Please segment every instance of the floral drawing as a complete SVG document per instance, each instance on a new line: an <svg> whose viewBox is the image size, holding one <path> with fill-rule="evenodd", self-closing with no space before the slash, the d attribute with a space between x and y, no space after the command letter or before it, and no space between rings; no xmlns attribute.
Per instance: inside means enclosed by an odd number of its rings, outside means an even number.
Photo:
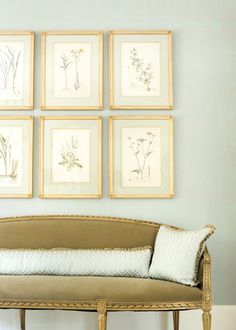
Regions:
<svg viewBox="0 0 236 330"><path fill-rule="evenodd" d="M133 169L131 170L131 174L136 174L135 178L140 182L145 181L150 181L151 179L151 169L150 162L148 162L152 156L153 152L154 152L152 147L155 136L151 131L147 131L144 136L136 138L138 139L133 139L133 138L129 136L128 138L129 148L132 154L135 159L135 162L137 166Z"/></svg>
<svg viewBox="0 0 236 330"><path fill-rule="evenodd" d="M61 158L60 162L58 164L66 168L67 171L70 171L75 168L83 168L83 166L80 161L79 158L79 152L78 141L73 135L70 140L71 141L67 141L64 145L62 145L60 154Z"/></svg>
<svg viewBox="0 0 236 330"><path fill-rule="evenodd" d="M148 92L151 91L151 86L152 80L154 77L153 75L151 63L148 63L146 64L143 58L138 55L138 52L136 48L132 48L130 51L130 58L131 64L135 70L136 75L135 79L141 83L146 89ZM128 69L129 71L129 66Z"/></svg>
<svg viewBox="0 0 236 330"><path fill-rule="evenodd" d="M17 172L18 170L18 160L12 158L12 150L11 137L10 133L7 137L0 133L0 165L1 173L0 177L3 178L7 178L16 179L18 174Z"/></svg>
<svg viewBox="0 0 236 330"><path fill-rule="evenodd" d="M75 68L75 73L74 86L75 90L77 90L81 87L81 83L79 78L79 74L78 65L80 58L84 50L82 48L78 50L71 50L72 55L74 60Z"/></svg>
<svg viewBox="0 0 236 330"><path fill-rule="evenodd" d="M84 51L83 47L79 49L72 49L66 54L64 51L60 57L61 61L61 65L58 67L64 71L64 78L65 82L64 85L64 89L67 90L72 87L75 91L78 91L81 87L82 83L81 82L79 71L79 65L80 59ZM73 86L68 86L68 70L71 65L73 65L74 78L73 81Z"/></svg>
<svg viewBox="0 0 236 330"><path fill-rule="evenodd" d="M21 55L21 51L16 49L13 47L6 46L1 48L0 49L0 74L1 88L4 90L11 90L13 94L17 96L19 92L16 87L16 79L18 71L20 57Z"/></svg>
<svg viewBox="0 0 236 330"><path fill-rule="evenodd" d="M66 56L64 52L63 53L61 56L62 64L60 67L64 72L65 82L65 89L68 89L68 78L67 74L69 73L67 73L69 65L72 64L72 60L71 62L67 56Z"/></svg>

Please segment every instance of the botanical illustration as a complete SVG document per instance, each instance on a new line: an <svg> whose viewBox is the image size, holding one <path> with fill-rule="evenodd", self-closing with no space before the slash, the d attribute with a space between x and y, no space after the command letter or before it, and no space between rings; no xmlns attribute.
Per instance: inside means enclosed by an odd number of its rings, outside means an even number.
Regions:
<svg viewBox="0 0 236 330"><path fill-rule="evenodd" d="M155 96L160 95L160 47L159 43L134 43L132 42L128 43L124 42L126 43L122 43L121 60L121 74L122 86L121 91L123 96Z"/></svg>
<svg viewBox="0 0 236 330"><path fill-rule="evenodd" d="M52 144L52 182L88 182L89 180L89 130L85 129L53 129Z"/></svg>
<svg viewBox="0 0 236 330"><path fill-rule="evenodd" d="M21 127L0 127L0 187L12 187L19 186L21 183L22 153L22 141L23 133Z"/></svg>
<svg viewBox="0 0 236 330"><path fill-rule="evenodd" d="M131 64L134 68L136 75L135 79L140 82L147 91L151 91L152 83L153 77L154 79L152 65L150 62L146 64L144 61L144 59L140 57L136 48L134 46L134 48L130 50L130 60ZM128 70L130 74L129 68L128 66Z"/></svg>
<svg viewBox="0 0 236 330"><path fill-rule="evenodd" d="M53 81L54 91L54 97L90 97L90 79L91 69L90 56L91 58L90 49L90 43L54 43L54 77Z"/></svg>
<svg viewBox="0 0 236 330"><path fill-rule="evenodd" d="M150 127L145 128L143 127L128 127L122 129L122 180L123 186L159 186L161 178L161 133L160 128Z"/></svg>
<svg viewBox="0 0 236 330"><path fill-rule="evenodd" d="M0 99L18 99L22 98L23 94L23 58L24 44L20 42L12 42L6 43L0 42Z"/></svg>
<svg viewBox="0 0 236 330"><path fill-rule="evenodd" d="M80 161L79 156L79 150L78 139L74 136L72 134L70 141L66 141L61 147L61 159L58 164L66 168L67 171L71 171L72 169L77 167L79 168L83 168L83 166Z"/></svg>

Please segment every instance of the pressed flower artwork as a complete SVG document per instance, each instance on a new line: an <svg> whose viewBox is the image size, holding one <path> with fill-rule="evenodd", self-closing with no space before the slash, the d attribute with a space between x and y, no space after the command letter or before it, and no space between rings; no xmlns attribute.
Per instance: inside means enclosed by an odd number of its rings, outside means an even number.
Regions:
<svg viewBox="0 0 236 330"><path fill-rule="evenodd" d="M109 40L110 44L109 62L110 74L110 84L109 97L110 109L131 110L141 109L145 110L152 109L173 109L172 72L172 35L171 31L111 31Z"/></svg>
<svg viewBox="0 0 236 330"><path fill-rule="evenodd" d="M81 32L79 31L70 32L65 31L55 32L43 32L41 36L42 58L42 63L41 67L42 71L41 92L41 109L46 110L79 110L102 109L103 103L103 74L102 70L103 64L103 33L96 31Z"/></svg>

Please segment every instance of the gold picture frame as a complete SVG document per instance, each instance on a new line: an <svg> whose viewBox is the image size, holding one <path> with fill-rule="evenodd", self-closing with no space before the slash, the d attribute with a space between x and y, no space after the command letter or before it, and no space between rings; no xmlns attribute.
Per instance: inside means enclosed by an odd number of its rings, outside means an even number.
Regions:
<svg viewBox="0 0 236 330"><path fill-rule="evenodd" d="M150 31L111 31L109 34L109 107L112 111L113 109L128 110L153 110L157 109L169 110L173 109L173 84L172 61L172 31L148 30Z"/></svg>
<svg viewBox="0 0 236 330"><path fill-rule="evenodd" d="M63 199L80 198L102 198L102 117L98 116L73 116L69 117L61 116L40 116L40 145L39 182L40 198L56 198ZM79 145L80 141L84 142Z"/></svg>
<svg viewBox="0 0 236 330"><path fill-rule="evenodd" d="M103 109L103 32L99 31L50 31L41 33L41 110L99 110ZM79 70L83 70L84 84L80 83L81 75ZM64 79L65 86L59 85ZM89 71L89 73L86 72L86 67ZM86 57L82 55L88 54Z"/></svg>
<svg viewBox="0 0 236 330"><path fill-rule="evenodd" d="M0 99L0 110L32 110L34 106L34 43L35 37L34 32L20 31L0 31L0 84L1 88Z"/></svg>
<svg viewBox="0 0 236 330"><path fill-rule="evenodd" d="M32 198L33 182L33 116L0 116L0 161L1 165L0 178L0 198Z"/></svg>
<svg viewBox="0 0 236 330"><path fill-rule="evenodd" d="M172 116L111 116L109 119L109 192L110 198L174 198L173 155L173 120Z"/></svg>

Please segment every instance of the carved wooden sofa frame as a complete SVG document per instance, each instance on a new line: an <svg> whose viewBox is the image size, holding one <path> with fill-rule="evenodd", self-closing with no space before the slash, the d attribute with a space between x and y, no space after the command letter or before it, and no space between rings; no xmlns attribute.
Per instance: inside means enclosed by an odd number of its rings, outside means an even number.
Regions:
<svg viewBox="0 0 236 330"><path fill-rule="evenodd" d="M144 246L149 245L154 246L156 234L158 231L160 224L155 223L129 219L106 217L82 216L35 216L31 217L26 217L8 218L0 219L0 248L51 248L55 247L76 248L96 248L115 247L128 248L136 246ZM201 299L194 301L183 300L179 301L158 301L158 297L155 301L148 302L132 301L110 301L104 296L99 297L93 301L69 301L51 299L51 300L26 299L19 296L13 297L11 292L6 293L5 286L3 290L1 283L5 281L11 286L14 276L8 277L0 275L0 308L5 309L20 309L20 316L21 330L25 330L25 311L29 309L92 311L98 311L98 326L99 330L106 330L107 313L111 311L173 311L173 330L179 330L179 312L183 310L189 310L202 309L203 313L203 330L211 330L211 315L210 313L212 305L211 294L211 259L206 247L200 264L199 273L200 283L199 288L194 290L199 290Z"/></svg>

